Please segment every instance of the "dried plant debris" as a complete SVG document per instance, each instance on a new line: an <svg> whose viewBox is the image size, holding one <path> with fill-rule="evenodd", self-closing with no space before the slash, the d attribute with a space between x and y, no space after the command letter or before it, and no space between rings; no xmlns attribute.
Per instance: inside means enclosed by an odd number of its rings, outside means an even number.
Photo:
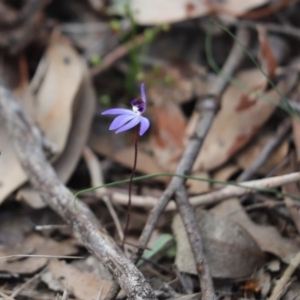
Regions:
<svg viewBox="0 0 300 300"><path fill-rule="evenodd" d="M201 210L196 210L196 216L199 228L203 238L203 242L209 265L213 277L220 278L240 278L250 276L257 268L263 264L264 260L264 255L255 241L244 228L240 225L219 215ZM186 233L179 215L175 216L172 226L177 245L176 264L180 271L189 273L196 274L195 264Z"/></svg>
<svg viewBox="0 0 300 300"><path fill-rule="evenodd" d="M0 270L16 274L31 274L36 272L42 268L47 264L49 260L49 256L69 256L77 253L77 247L73 246L72 241L56 242L54 239L44 238L36 234L31 234L20 244L15 247L1 250L0 257L1 257L0 264ZM34 257L35 255L40 257Z"/></svg>
<svg viewBox="0 0 300 300"><path fill-rule="evenodd" d="M89 126L93 113L93 93L88 81L83 77L86 77L86 70L83 62L79 56L66 39L59 36L53 36L44 58L40 63L39 67L28 88L22 104L35 121L40 127L46 138L54 145L55 155L52 159L60 157L57 166L61 174L62 179L65 181L69 178L77 163L80 157L81 152L88 134ZM5 146L2 150L2 158L0 165L7 170L6 175L1 179L2 183L0 190L0 201L2 201L14 190L27 180L26 176L23 171L16 158L10 141L4 131L1 133L0 138ZM36 207L44 206L37 199L34 203L30 197L35 197L27 191L18 197L30 198L29 203ZM76 124L71 130L72 122L76 116ZM68 153L62 153L65 148ZM60 156L64 154L64 159Z"/></svg>
<svg viewBox="0 0 300 300"><path fill-rule="evenodd" d="M52 260L49 264L47 268L47 272L42 275L42 280L48 285L50 289L57 291L64 291L65 287L67 287L68 291L78 299L82 300L89 299L96 299L102 289L102 295L104 298L111 286L113 282L102 279L92 273L81 271L75 267L64 262L56 260Z"/></svg>
<svg viewBox="0 0 300 300"><path fill-rule="evenodd" d="M232 199L220 204L213 209L214 212L231 220L235 222L244 228L252 237L256 242L262 251L268 253L272 253L277 256L283 261L290 264L291 259L297 254L299 250L300 244L297 240L293 239L289 239L281 236L277 229L273 226L267 225L260 225L253 222L248 215L247 215L237 199Z"/></svg>
<svg viewBox="0 0 300 300"><path fill-rule="evenodd" d="M1 108L0 147L0 271L1 283L0 298L21 300L56 299L109 299L137 298L222 300L237 299L277 299L294 300L299 298L299 272L293 264L300 256L299 171L300 149L299 103L300 41L300 1L241 0L174 0L170 1L146 0L70 0L60 1L38 0L14 0L0 2L0 100ZM137 95L142 82L147 88L147 110L143 116L150 121L150 126L139 139L136 172L134 176L173 172L205 179L201 181L164 176L152 177L132 183L131 216L123 252L120 247L123 238L129 200L127 183L87 192L78 198L86 204L84 210L74 211L72 194L81 189L130 178L134 160L134 133L133 129L116 134L108 129L112 120L103 116L102 112L113 107L130 108L130 99ZM226 185L226 181L243 182L254 179L246 184L257 185L263 188L275 187L276 191L252 191ZM51 164L58 178L52 185L49 199L44 195L49 178L43 178ZM109 243L106 255L98 255L103 247L81 243L95 236L96 245ZM20 141L30 142L35 134L39 137L35 148L28 153L28 146L20 146ZM46 158L37 176L37 168L31 164L43 152ZM134 290L145 285L148 297L137 297ZM68 201L62 204L52 205L62 194ZM134 119L141 120L139 107L135 106ZM67 224L70 218L63 213L67 210L71 214L73 227ZM123 266L128 264L132 268L124 277ZM125 124L130 110L122 110ZM77 228L86 228L78 234L85 238L78 240ZM114 281L119 282L123 289L120 293ZM140 99L133 99L136 106L141 104ZM121 257L124 263L114 267ZM200 272L195 261L203 267Z"/></svg>
<svg viewBox="0 0 300 300"><path fill-rule="evenodd" d="M271 100L257 98L254 94L249 94L239 88L231 85L225 92L222 99L222 107L220 112L215 119L211 130L206 138L202 149L194 165L194 170L211 170L216 168L225 163L253 138L259 131L261 127L268 119L276 109L275 103L279 103L281 97L274 89L264 94ZM267 82L265 77L260 70L252 69L238 74L236 78L244 84L251 83L251 90L258 92L263 92L267 86ZM279 83L278 88L284 94L288 86L288 79Z"/></svg>
<svg viewBox="0 0 300 300"><path fill-rule="evenodd" d="M234 0L224 2L218 2L215 4L208 2L200 2L196 0L177 0L170 2L166 2L162 3L158 0L153 1L149 0L132 0L128 1L113 1L112 6L110 9L113 13L125 14L126 10L126 4L129 5L131 11L133 11L135 19L139 24L146 25L153 25L163 23L165 22L170 23L207 15L214 11L222 13L224 11L237 16L242 15L249 10L267 3L267 0L257 0L246 2L242 2Z"/></svg>

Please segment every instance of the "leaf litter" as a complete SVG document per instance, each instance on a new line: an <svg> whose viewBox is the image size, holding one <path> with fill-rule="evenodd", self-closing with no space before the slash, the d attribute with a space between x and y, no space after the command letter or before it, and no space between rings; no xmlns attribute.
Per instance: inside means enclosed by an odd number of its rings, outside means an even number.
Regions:
<svg viewBox="0 0 300 300"><path fill-rule="evenodd" d="M258 179L297 172L299 165L299 116L287 103L298 104L299 41L293 30L298 30L299 5L295 2L259 0L244 1L194 1L178 0L167 3L144 0L112 1L109 6L106 1L43 1L29 9L31 1L18 1L0 3L1 56L0 63L0 76L19 98L22 106L43 135L45 152L61 180L74 192L91 186L95 176L81 155L87 145L96 153L97 165L101 166L104 183L129 178L134 156L133 133L115 134L106 130L107 122L100 113L116 105L125 108L142 81L146 84L149 97L146 117L151 121L150 129L140 141L136 175L175 172L189 141L195 138L196 119L204 117L198 108L216 82L217 76L208 62L205 46L205 34L211 34L213 46L211 55L219 67L223 65L233 42L230 36L216 26L211 30L209 18L213 16L233 33L243 23L252 34L247 50L259 62L259 69L246 57L220 98L220 108L198 154L191 175L210 180L237 181L240 175L255 166L251 179ZM1 154L0 201L2 208L0 215L0 270L4 286L0 294L23 299L55 299L57 293L69 295L69 299L98 299L100 290L105 298L113 283L113 279L102 264L92 257L72 233L71 229L47 207L38 191L32 188L13 150L13 143L9 138L5 129L1 126L0 135ZM194 209L215 288L220 299L268 299L278 288L278 278L282 278L300 249L299 228L300 223L298 202L288 195L280 196L270 193L257 192L252 194L228 199L220 203ZM156 291L159 299L199 298L200 287L196 279L197 272L189 241L180 216L173 209L175 205L171 202L156 224L154 232L142 259L138 265ZM126 246L127 252L135 251L151 208L156 205L171 179L166 176L133 183L132 204L133 208ZM115 216L124 229L128 198L126 184L97 192L88 192L81 197L117 242L121 239L115 225ZM213 181L200 182L189 179L185 182L189 196L208 194L224 186ZM288 132L278 146L266 157L262 157L280 125L289 117L291 121L293 133ZM299 274L295 271L281 290L282 299L297 299ZM280 185L279 191L299 196L299 188L297 183ZM103 198L114 209L109 211L103 202ZM142 41L139 46L131 42L138 37ZM106 70L97 73L103 62ZM275 83L270 84L263 72Z"/></svg>

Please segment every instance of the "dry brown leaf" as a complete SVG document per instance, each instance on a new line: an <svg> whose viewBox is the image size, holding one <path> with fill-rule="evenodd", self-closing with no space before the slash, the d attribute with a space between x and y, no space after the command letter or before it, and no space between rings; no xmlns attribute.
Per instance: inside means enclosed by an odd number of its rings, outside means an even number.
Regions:
<svg viewBox="0 0 300 300"><path fill-rule="evenodd" d="M288 286L288 288L287 292L283 295L282 296L281 300L297 300L299 299L300 291L300 284L297 280L296 282L292 282L290 286Z"/></svg>
<svg viewBox="0 0 300 300"><path fill-rule="evenodd" d="M197 210L196 217L203 240L204 248L212 276L219 278L235 278L251 276L254 270L262 264L264 260L264 256L255 242L247 232L240 225L218 215L207 211ZM189 242L180 216L176 215L173 221L172 227L177 243L176 264L180 271L195 274L197 274L193 257Z"/></svg>
<svg viewBox="0 0 300 300"><path fill-rule="evenodd" d="M8 208L1 210L0 219L0 241L1 247L12 247L19 243L21 243L25 238L32 230L34 225L32 221L31 216L29 217L26 210L22 207L13 205Z"/></svg>
<svg viewBox="0 0 300 300"><path fill-rule="evenodd" d="M254 139L250 145L249 145L239 153L236 155L235 159L240 167L244 170L251 166L254 161L258 156L262 150L274 134L274 132L268 131L260 131ZM272 170L281 163L283 159L287 156L289 148L289 144L286 139L279 147L274 150L272 154L268 157L267 161L256 171L260 174L266 174Z"/></svg>
<svg viewBox="0 0 300 300"><path fill-rule="evenodd" d="M274 79L276 69L277 67L277 62L271 46L267 38L267 33L265 27L261 26L257 26L258 36L260 44L260 46L258 56L261 66L264 71L272 81L273 77Z"/></svg>
<svg viewBox="0 0 300 300"><path fill-rule="evenodd" d="M300 124L298 119L294 118L292 118L292 123L293 135L294 141L296 148L297 157L297 161L300 162Z"/></svg>
<svg viewBox="0 0 300 300"><path fill-rule="evenodd" d="M116 162L121 164L131 169L133 165L134 155L134 146L127 146L118 148L118 146L114 147L116 140L114 135L110 138L93 132L90 137L88 143L91 148L97 153L105 156L111 159ZM147 152L143 150L142 144L139 144L137 163L136 171L147 174L162 173L163 169L159 166L153 157ZM161 180L165 181L165 178L157 178L157 180Z"/></svg>
<svg viewBox="0 0 300 300"><path fill-rule="evenodd" d="M26 97L24 105L34 118L37 123L48 139L56 145L60 154L65 147L72 121L72 116L73 104L84 75L84 67L83 62L78 54L67 39L61 36L53 35L48 48L29 87ZM44 66L47 66L45 73Z"/></svg>
<svg viewBox="0 0 300 300"><path fill-rule="evenodd" d="M222 181L226 181L234 174L240 169L238 165L233 163L228 163L222 167L214 172L212 174L212 179ZM215 183L214 185L213 183L213 188L220 188L224 187L224 184Z"/></svg>
<svg viewBox="0 0 300 300"><path fill-rule="evenodd" d="M112 282L113 278L110 272L105 268L103 264L102 264L93 256L91 255L85 259L76 260L72 261L71 265L78 269L80 271L88 272L93 274L102 279L104 279Z"/></svg>
<svg viewBox="0 0 300 300"><path fill-rule="evenodd" d="M188 179L186 183L188 187L188 190L189 194L199 194L203 193L208 192L210 188L209 185L210 185L208 181L200 181L196 180ZM205 172L198 172L192 175L199 178L208 179L209 179L209 175Z"/></svg>
<svg viewBox="0 0 300 300"><path fill-rule="evenodd" d="M209 14L212 7L213 9L211 1L187 0L175 0L171 1L151 0L131 0L129 3L130 11L133 12L135 21L139 24L146 25L152 25L166 23L176 22ZM228 10L230 14L239 15L245 12L268 2L268 0L254 0L250 1L230 0L225 1L218 1L214 7L220 10ZM124 12L124 2L115 0L112 9L116 12Z"/></svg>
<svg viewBox="0 0 300 300"><path fill-rule="evenodd" d="M284 197L284 202L288 211L290 217L294 224L296 229L297 229L298 233L300 233L300 218L299 207L295 204L294 200L287 196ZM298 195L300 194L300 190L298 184L299 183L293 182L295 183L284 184L282 187L282 192L288 194L294 195ZM290 173L296 171L297 167L296 166L296 159L295 155L290 155L290 164L285 169Z"/></svg>
<svg viewBox="0 0 300 300"><path fill-rule="evenodd" d="M282 237L278 232L276 228L272 226L266 225L259 225L253 222L247 215L237 199L232 199L223 202L215 207L214 207L212 211L222 216L230 219L239 224L250 234L260 247L262 251L273 254L279 257L283 261L288 264L289 264L292 258L298 253L300 245L297 241Z"/></svg>
<svg viewBox="0 0 300 300"><path fill-rule="evenodd" d="M274 103L278 103L281 97L276 91L272 90L264 94L273 100L274 104L265 99L259 99L253 94L249 94L234 86L230 86L223 95L222 100L222 108L216 117L208 134L205 140L202 148L194 166L194 170L212 170L226 162L238 151L249 142L252 137L258 132L261 127L268 119L276 108ZM257 92L261 92L265 90L267 83L266 79L262 73L256 69L252 69L238 73L237 79ZM287 80L282 80L277 87L283 95L288 83Z"/></svg>
<svg viewBox="0 0 300 300"><path fill-rule="evenodd" d="M58 176L62 182L66 183L69 179L78 163L82 153L83 148L85 145L89 135L92 120L94 115L95 107L95 96L93 88L87 72L87 68L83 66L84 76L78 92L74 101L74 110L72 118L73 122L70 130L65 148L57 160L54 164L54 168ZM39 209L46 206L39 193L30 187L24 187L17 192L17 199L25 200L27 204L35 208Z"/></svg>
<svg viewBox="0 0 300 300"><path fill-rule="evenodd" d="M94 10L99 11L100 11L100 10L105 8L105 1L101 0L88 0L89 3Z"/></svg>
<svg viewBox="0 0 300 300"><path fill-rule="evenodd" d="M151 133L151 143L154 155L156 160L163 170L167 171L172 172L174 171L182 154L184 147L184 142L186 125L186 121L184 116L178 105L175 104L169 101L165 101L164 105L156 106L149 108L148 111L151 117L153 126Z"/></svg>
<svg viewBox="0 0 300 300"><path fill-rule="evenodd" d="M48 140L55 144L59 155L63 151L67 143L73 114L74 102L83 79L85 70L84 65L80 57L65 38L58 36L53 36L44 58L40 62L38 69L29 87L26 95L21 103L24 108L32 117L40 127ZM1 184L0 189L0 202L2 202L10 193L27 180L27 178L15 156L12 145L3 129L0 132L0 138L1 144L5 146L2 151L2 159L0 161L0 166L5 172L0 180ZM83 137L76 137L80 139ZM74 162L72 167L74 169Z"/></svg>
<svg viewBox="0 0 300 300"><path fill-rule="evenodd" d="M49 287L51 289L58 291L64 291L65 286L69 292L73 294L76 298L84 300L91 299L96 299L101 289L103 288L102 297L105 297L113 283L112 281L108 281L101 278L91 273L78 270L75 266L69 265L62 261L52 260L48 266L48 272L42 275L42 279Z"/></svg>
<svg viewBox="0 0 300 300"><path fill-rule="evenodd" d="M63 256L75 254L78 250L69 241L57 242L55 240L51 239L44 238L36 234L31 235L25 239L23 243L15 247L0 251L0 257L8 256L13 255L28 254L33 255L52 255ZM49 259L50 258L44 257L31 257L27 258L17 257L12 257L14 258L0 260L0 270L18 274L32 274L40 269L45 266Z"/></svg>
<svg viewBox="0 0 300 300"><path fill-rule="evenodd" d="M157 70L146 73L145 81L150 83L147 92L149 100L157 105L161 105L170 100L175 103L181 104L191 100L194 95L201 96L207 94L209 83L209 79L207 76L207 71L204 67L185 61L170 61L168 65L163 65Z"/></svg>

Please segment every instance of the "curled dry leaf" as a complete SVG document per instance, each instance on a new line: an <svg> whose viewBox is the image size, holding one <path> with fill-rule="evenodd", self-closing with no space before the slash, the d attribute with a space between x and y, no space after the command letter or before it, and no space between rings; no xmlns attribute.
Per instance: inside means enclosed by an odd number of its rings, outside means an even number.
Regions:
<svg viewBox="0 0 300 300"><path fill-rule="evenodd" d="M70 44L68 40L60 36L53 35L48 48L38 67L37 71L31 82L24 100L24 107L29 111L41 130L45 133L47 138L52 142L56 144L59 154L63 150L66 144L72 120L72 112L73 104L83 78L84 72L83 64L79 56Z"/></svg>
<svg viewBox="0 0 300 300"><path fill-rule="evenodd" d="M100 290L103 288L102 297L105 297L109 290L113 282L102 279L94 274L87 272L81 271L75 267L55 259L50 262L48 266L48 272L42 275L42 279L49 287L51 289L58 291L64 291L64 288L67 287L68 291L73 294L76 298L81 300L92 299L97 299Z"/></svg>
<svg viewBox="0 0 300 300"><path fill-rule="evenodd" d="M299 299L300 291L300 284L297 280L296 282L292 282L287 288L288 288L286 293L283 295L281 299L284 300L295 300Z"/></svg>
<svg viewBox="0 0 300 300"><path fill-rule="evenodd" d="M214 11L227 12L233 15L239 15L244 13L249 10L262 5L268 2L268 0L260 0L244 1L236 0L218 1L217 5L210 4L210 1L188 0L175 0L171 1L149 0L132 0L126 1L114 0L112 4L111 11L115 13L122 14L126 13L126 4L129 5L130 11L133 13L135 21L139 24L146 25L151 25L175 22L206 15Z"/></svg>
<svg viewBox="0 0 300 300"><path fill-rule="evenodd" d="M260 44L260 50L259 48L258 58L260 62L262 68L265 73L271 80L274 78L277 65L277 62L274 54L270 44L268 41L267 36L266 29L262 26L257 26L258 36Z"/></svg>
<svg viewBox="0 0 300 300"><path fill-rule="evenodd" d="M245 212L243 208L237 199L231 199L221 203L215 207L212 211L235 222L245 229L252 237L257 243L262 251L274 254L287 264L289 264L291 260L298 253L300 245L296 240L289 239L281 236L275 227L267 225L260 225L253 222Z"/></svg>
<svg viewBox="0 0 300 300"><path fill-rule="evenodd" d="M292 121L293 139L295 144L297 157L297 161L300 162L300 125L299 118L293 116ZM293 94L291 95L291 99L295 99L295 100L298 104L300 101L299 92L300 84L298 83Z"/></svg>
<svg viewBox="0 0 300 300"><path fill-rule="evenodd" d="M173 172L175 169L182 154L184 147L184 139L185 135L186 121L184 116L182 112L178 106L170 101L166 101L164 105L155 106L148 109L152 120L151 142L154 155L158 163L162 169L166 171Z"/></svg>
<svg viewBox="0 0 300 300"><path fill-rule="evenodd" d="M240 169L240 168L237 164L233 163L227 163L227 164L223 166L219 169L214 172L212 172L212 179L225 182L226 181L228 181L232 175L236 174ZM224 184L218 183L214 183L213 186L215 189L224 187Z"/></svg>
<svg viewBox="0 0 300 300"><path fill-rule="evenodd" d="M64 181L68 179L79 159L81 151L87 137L93 113L94 102L94 98L86 73L86 68L79 56L66 39L60 36L53 36L46 53L39 65L38 69L30 85L24 98L21 103L25 110L39 126L48 140L55 144L57 151L57 155L54 159L62 158L57 163L57 168L61 172L60 176ZM6 170L5 174L0 180L2 184L0 188L0 202L2 202L10 193L27 180L27 178L14 154L13 148L4 130L0 130L0 143L5 146L2 151L2 158L0 164L1 169ZM30 191L26 190L22 196L35 196L38 202L38 197ZM73 119L76 121L71 129ZM61 156L65 148L65 153Z"/></svg>
<svg viewBox="0 0 300 300"><path fill-rule="evenodd" d="M262 131L258 133L258 134L250 145L249 145L239 153L237 154L235 158L239 166L244 170L251 166L254 161L258 156L262 150L274 134L274 132ZM280 146L276 148L273 152L268 158L266 162L259 168L258 173L261 174L266 174L272 170L281 163L288 153L289 147L289 143L286 139Z"/></svg>
<svg viewBox="0 0 300 300"><path fill-rule="evenodd" d="M28 213L24 211L24 208L13 205L10 208L1 210L0 219L0 241L1 247L12 247L17 244L22 242L28 234L32 231L34 224L30 216L28 216Z"/></svg>
<svg viewBox="0 0 300 300"><path fill-rule="evenodd" d="M0 257L15 255L25 254L30 255L52 255L63 256L75 254L78 250L69 241L59 242L54 241L56 240L44 238L36 234L32 234L16 247L3 250L0 251ZM12 273L21 274L31 274L39 270L46 265L50 258L44 257L30 257L26 258L22 257L12 257L12 258L0 260L0 270Z"/></svg>
<svg viewBox="0 0 300 300"><path fill-rule="evenodd" d="M134 146L124 146L117 143L117 141L122 139L119 134L118 136L114 134L109 139L107 134L113 134L108 131L102 134L98 134L97 132L93 131L89 139L88 143L91 148L97 153L105 156L112 160L129 168L132 168L134 157ZM142 143L140 143L137 161L136 171L147 174L162 173L163 169L159 166L155 159L149 153L143 149ZM157 178L158 180L163 179L164 182L166 178Z"/></svg>
<svg viewBox="0 0 300 300"><path fill-rule="evenodd" d="M188 189L189 194L200 194L205 192L209 192L210 188L210 185L208 181L201 181L189 179L186 182ZM209 179L209 175L205 172L197 172L192 175L199 178L208 179Z"/></svg>
<svg viewBox="0 0 300 300"><path fill-rule="evenodd" d="M198 157L197 158L194 166L194 170L209 170L214 169L226 162L238 151L250 141L272 114L280 100L281 96L274 90L264 93L268 98L272 99L272 103L266 99L259 99L252 93L250 94L234 86L230 86L224 93L222 98L221 109L219 113L216 117L208 134ZM250 85L251 90L258 92L263 92L267 85L267 81L263 74L258 69L253 69L241 72L237 75L237 79L246 85ZM288 85L288 77L277 84L278 91L284 94Z"/></svg>
<svg viewBox="0 0 300 300"><path fill-rule="evenodd" d="M260 41L260 46L258 56L261 66L264 71L272 81L274 77L277 65L276 59L270 44L269 43L267 39L267 35L266 30L265 28L261 26L257 26L258 35L259 43Z"/></svg>
<svg viewBox="0 0 300 300"><path fill-rule="evenodd" d="M173 103L181 104L190 101L194 95L201 96L207 94L208 87L210 83L207 74L207 70L203 67L187 61L181 61L172 61L159 67L159 69L155 69L146 73L145 81L150 83L148 89L148 98L157 105L165 104L166 99L171 99ZM158 50L159 53L162 53Z"/></svg>
<svg viewBox="0 0 300 300"><path fill-rule="evenodd" d="M54 163L54 168L58 176L65 184L69 179L73 172L81 156L83 148L87 141L95 109L95 96L93 88L85 67L83 67L84 76L81 83L78 91L74 100L72 119L73 120L65 147L60 155ZM32 188L26 186L18 191L17 195L17 199L23 199L31 206L39 209L46 206L39 193Z"/></svg>
<svg viewBox="0 0 300 300"><path fill-rule="evenodd" d="M297 161L300 162L300 124L298 119L293 118L292 121L293 136L296 149L297 157Z"/></svg>
<svg viewBox="0 0 300 300"><path fill-rule="evenodd" d="M248 233L238 224L213 213L200 210L196 210L196 216L200 231L203 239L204 249L207 256L209 266L213 277L222 278L236 278L250 276L257 267L261 266L264 260L264 256L256 243ZM176 264L180 271L195 274L197 274L193 257L184 226L179 215L176 215L173 221L172 227L177 243Z"/></svg>

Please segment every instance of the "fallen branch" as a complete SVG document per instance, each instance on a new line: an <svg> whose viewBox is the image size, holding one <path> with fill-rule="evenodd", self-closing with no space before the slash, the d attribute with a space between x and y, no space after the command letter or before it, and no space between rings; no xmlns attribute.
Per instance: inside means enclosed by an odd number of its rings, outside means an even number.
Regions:
<svg viewBox="0 0 300 300"><path fill-rule="evenodd" d="M32 124L9 89L0 80L0 117L13 144L17 156L32 185L38 190L46 203L64 219L67 223L71 225L77 237L96 258L110 271L114 278L126 293L129 299L156 299L154 292L141 273L130 260L125 257L123 253L114 241L102 227L96 218L87 206L79 200L77 204L78 212L73 205L73 195L62 183L58 178L53 168L47 161L42 150L42 141L40 131Z"/></svg>

